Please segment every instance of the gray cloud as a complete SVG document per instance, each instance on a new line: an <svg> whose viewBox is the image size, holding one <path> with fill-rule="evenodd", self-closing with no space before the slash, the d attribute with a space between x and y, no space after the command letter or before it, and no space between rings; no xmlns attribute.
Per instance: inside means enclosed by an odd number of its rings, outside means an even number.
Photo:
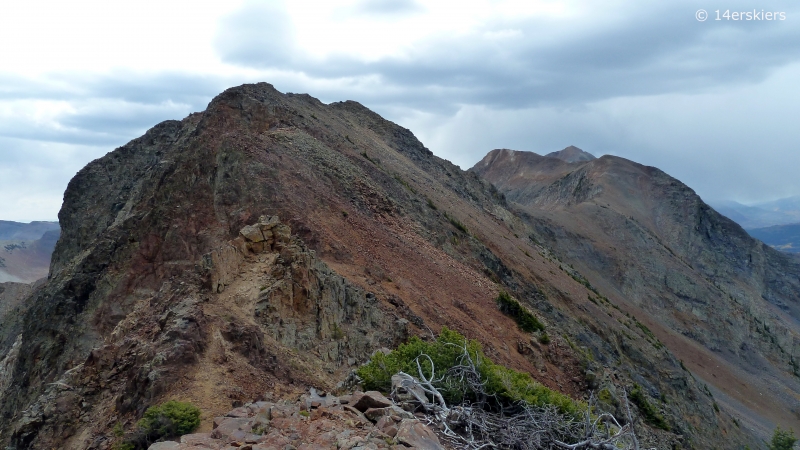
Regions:
<svg viewBox="0 0 800 450"><path fill-rule="evenodd" d="M659 4L632 2L608 6L574 20L514 19L491 22L465 36L439 35L420 42L406 54L367 61L343 54L314 59L297 46L291 17L279 7L253 2L221 21L214 45L222 61L256 70L243 77L176 72L150 73L113 72L104 74L55 73L31 79L0 73L0 105L52 100L70 105L45 121L23 115L5 116L0 126L0 219L54 217L66 181L85 163L138 136L161 120L179 119L204 108L211 98L226 88L246 82L269 81L282 91L308 92L326 102L353 99L414 131L435 153L468 168L492 148L507 147L546 153L573 144L596 154L612 153L662 168L698 190L704 197L752 200L800 194L800 182L791 168L800 166L799 135L789 121L799 115L800 93L795 81L800 74L800 19L800 7L793 2L773 2L771 9L787 11L786 22L696 22L693 12L702 7L714 14L711 6L684 1ZM341 13L384 20L423 11L413 0L365 0ZM734 0L723 7L745 10L753 6ZM777 81L773 78L788 67L799 67ZM50 211L37 214L35 204Z"/></svg>
<svg viewBox="0 0 800 450"><path fill-rule="evenodd" d="M69 109L54 114L51 121L42 121L37 118L20 115L5 118L0 125L0 137L82 145L95 145L118 146L141 134L146 130L164 120L183 118L191 112L203 110L212 97L231 85L241 81L218 76L207 76L179 73L165 73L153 75L129 75L114 73L101 76L82 76L72 73L59 73L33 81L5 75L0 80L5 82L0 93L0 101L46 101L65 102L70 105Z"/></svg>
<svg viewBox="0 0 800 450"><path fill-rule="evenodd" d="M439 37L421 43L406 57L387 57L370 63L339 54L320 61L296 51L276 55L257 36L272 36L275 14L250 6L243 21L231 20L221 28L217 49L224 61L243 66L297 71L313 78L332 80L348 77L378 76L385 88L380 101L428 110L433 107L453 109L462 104L478 104L504 108L520 108L551 103L580 103L627 95L650 95L668 92L692 92L723 84L750 83L762 80L776 68L797 60L800 53L800 28L791 21L761 23L699 22L693 17L696 6L688 2L674 2L661 5L634 3L619 17L604 16L569 24L532 19L493 23L467 37ZM785 1L780 7L800 17L800 9L794 4ZM513 32L506 38L487 37L504 30ZM237 33L248 38L226 38ZM279 39L291 40L291 34L284 34ZM285 33L287 28L284 24L278 31Z"/></svg>

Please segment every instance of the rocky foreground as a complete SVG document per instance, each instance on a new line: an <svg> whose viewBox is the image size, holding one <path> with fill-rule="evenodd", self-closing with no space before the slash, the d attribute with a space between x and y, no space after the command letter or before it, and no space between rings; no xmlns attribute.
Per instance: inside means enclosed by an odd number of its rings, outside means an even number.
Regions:
<svg viewBox="0 0 800 450"><path fill-rule="evenodd" d="M376 391L357 392L339 397L312 389L310 395L304 395L299 402L255 402L233 409L223 416L214 419L214 429L209 433L199 433L184 435L177 441L158 442L150 446L150 450L180 449L247 450L269 450L288 449L305 450L334 448L339 449L421 449L430 450L445 449L433 429L427 426L424 414L413 415Z"/></svg>

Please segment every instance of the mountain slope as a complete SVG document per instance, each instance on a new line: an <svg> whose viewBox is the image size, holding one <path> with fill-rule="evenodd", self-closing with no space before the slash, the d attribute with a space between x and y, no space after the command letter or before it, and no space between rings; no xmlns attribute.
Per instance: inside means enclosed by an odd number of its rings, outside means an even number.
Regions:
<svg viewBox="0 0 800 450"><path fill-rule="evenodd" d="M767 436L775 424L797 428L800 424L796 411L800 387L795 359L800 335L800 264L752 238L739 226L710 208L688 187L655 168L643 166L621 158L606 156L588 162L566 163L525 152L493 150L471 170L493 183L536 230L536 236L588 279L600 292L625 306L627 311L647 316L653 333L697 376L710 386L717 402L739 418L742 424Z"/></svg>
<svg viewBox="0 0 800 450"><path fill-rule="evenodd" d="M716 411L699 383L682 369L678 360L640 328L628 329L626 316L609 304L589 300L593 293L544 247L527 238L533 231L509 210L503 197L488 183L431 154L409 131L350 101L326 105L307 95L283 94L263 83L229 89L215 98L204 112L157 125L143 136L89 164L70 182L59 217L63 230L52 259L49 279L25 300L25 314L7 315L0 324L0 356L9 369L0 396L0 443L13 448L108 448L114 440L113 426L131 427L149 405L168 399L190 400L202 408L204 430L234 403L265 396L294 399L311 386L330 391L375 350L396 345L412 334L428 336L445 325L481 342L492 360L532 374L539 382L579 399L592 389L604 392L604 407L622 417L622 394L635 386L666 417L670 432L636 421L642 445L667 449L678 445L708 447L723 434L731 443L756 445L756 437L736 427L730 416ZM500 312L494 301L501 289L511 293L545 322L551 342L544 345Z"/></svg>

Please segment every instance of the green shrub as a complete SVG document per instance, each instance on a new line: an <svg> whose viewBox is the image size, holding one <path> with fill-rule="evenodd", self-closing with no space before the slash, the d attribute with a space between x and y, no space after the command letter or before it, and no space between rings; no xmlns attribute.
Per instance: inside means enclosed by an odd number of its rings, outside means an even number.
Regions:
<svg viewBox="0 0 800 450"><path fill-rule="evenodd" d="M453 226L457 229L465 234L469 235L469 232L466 226L461 222L457 219L451 216L445 212L444 215Z"/></svg>
<svg viewBox="0 0 800 450"><path fill-rule="evenodd" d="M545 326L532 314L517 301L511 297L508 293L501 291L496 300L497 303L501 311L515 320L521 330L528 332L543 331Z"/></svg>
<svg viewBox="0 0 800 450"><path fill-rule="evenodd" d="M164 437L172 437L190 433L194 431L200 424L200 417L201 413L200 409L190 403L174 401L169 401L161 405L148 408L143 417L138 423L139 428L151 439L155 440Z"/></svg>
<svg viewBox="0 0 800 450"><path fill-rule="evenodd" d="M646 422L661 429L669 431L670 428L663 416L651 405L641 390L641 386L635 385L634 389L631 391L630 396L631 400L637 405Z"/></svg>
<svg viewBox="0 0 800 450"><path fill-rule="evenodd" d="M797 440L792 430L788 431L783 430L778 426L775 430L771 441L768 445L770 450L791 450Z"/></svg>
<svg viewBox="0 0 800 450"><path fill-rule="evenodd" d="M550 343L550 339L548 334L546 332L542 332L541 336L539 336L539 342L545 345L547 345Z"/></svg>
<svg viewBox="0 0 800 450"><path fill-rule="evenodd" d="M467 341L465 337L454 331L444 328L436 341L427 342L415 337L388 354L376 353L367 364L358 369L357 373L362 379L366 389L388 392L391 388L391 375L401 371L418 377L417 358L421 355L427 355L430 359L420 357L419 362L425 376L445 377L437 386L449 405L459 404L467 400L476 401L476 393L471 391L464 383L454 377L447 376L448 369L460 364L465 345L481 376L484 381L486 394L494 396L500 403L507 404L523 401L536 406L555 405L561 412L577 416L585 410L585 406L560 393L551 390L532 379L529 374L516 371L494 363L485 356L479 343L473 340Z"/></svg>

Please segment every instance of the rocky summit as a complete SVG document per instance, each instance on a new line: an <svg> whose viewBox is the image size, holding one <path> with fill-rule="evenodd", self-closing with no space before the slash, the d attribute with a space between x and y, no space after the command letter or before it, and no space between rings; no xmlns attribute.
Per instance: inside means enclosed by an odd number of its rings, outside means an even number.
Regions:
<svg viewBox="0 0 800 450"><path fill-rule="evenodd" d="M686 187L657 170L610 157L588 159L574 150L555 158L505 150L493 152L469 172L431 154L410 132L352 101L324 104L309 95L282 94L266 82L229 89L212 100L205 111L157 125L140 137L86 166L69 183L59 217L61 231L45 282L0 293L13 312L0 316L0 445L10 449L118 449L153 407L172 400L190 403L199 410L199 427L193 434L154 444L154 448L437 448L455 448L428 419L385 411L381 415L340 401L359 383L354 371L376 354L384 354L406 342L429 341L446 327L476 341L494 363L532 377L536 385L597 406L596 413L635 434L640 448L760 448L774 424L793 425L792 400L800 391L794 371L799 264L755 241L705 205ZM334 393L340 404L322 402L319 392Z"/></svg>
<svg viewBox="0 0 800 450"><path fill-rule="evenodd" d="M558 161L527 152L494 150L471 170L493 183L508 198L511 208L533 228L536 238L577 271L576 275L618 306L627 308L645 323L651 338L665 346L676 356L719 407L731 412L740 426L767 435L776 422L787 428L800 429L795 393L800 391L800 374L796 360L800 333L800 266L796 260L750 237L743 228L706 205L690 188L659 170L610 155L588 161Z"/></svg>

